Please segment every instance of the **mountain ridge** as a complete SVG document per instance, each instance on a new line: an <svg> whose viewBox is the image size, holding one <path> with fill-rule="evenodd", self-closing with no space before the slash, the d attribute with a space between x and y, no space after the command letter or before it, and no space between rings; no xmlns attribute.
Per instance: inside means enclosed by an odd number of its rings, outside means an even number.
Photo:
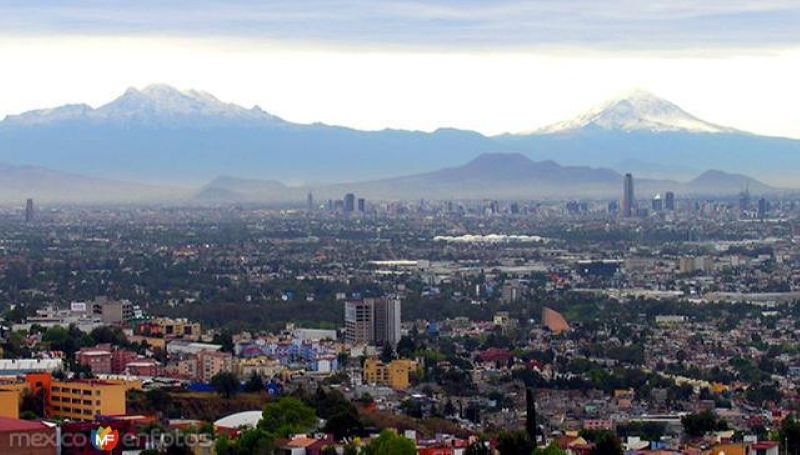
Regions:
<svg viewBox="0 0 800 455"><path fill-rule="evenodd" d="M301 202L309 191L321 199L337 199L349 192L372 199L392 200L435 199L478 199L493 198L504 199L617 198L621 192L623 175L613 170L583 166L563 166L553 161L536 162L518 153L486 153L460 165L420 174L375 180L314 186L282 186L264 180L263 187L269 186L272 191L250 192L240 190L245 187L260 186L250 179L242 179L238 184L235 178L226 178L224 184L208 183L195 199L225 202L224 194L231 196L230 202L274 202L282 198ZM652 179L636 179L637 194L650 196L672 190L681 194L728 196L736 194L746 185L755 193L778 192L778 190L749 177L710 169L687 182ZM211 192L215 197L210 199L202 192Z"/></svg>
<svg viewBox="0 0 800 455"><path fill-rule="evenodd" d="M429 132L389 129L370 131L319 123L303 124L290 122L257 107L247 108L219 100L209 93L195 90L183 91L157 84L140 89L132 88L113 100L96 108L81 103L11 115L0 123L0 161L18 165L28 164L90 176L150 183L156 185L201 185L222 174L259 179L277 179L290 182L332 182L373 180L429 172L463 163L486 152L520 153L536 161L554 160L565 166L586 166L628 171L621 163L632 162L647 163L648 174L661 178L687 177L689 171L716 168L733 173L743 173L784 186L796 185L797 179L792 169L800 166L800 140L759 136L710 123L692 116L668 101L643 92L605 103L605 110L596 108L548 133L488 136L472 131L446 127Z"/></svg>
<svg viewBox="0 0 800 455"><path fill-rule="evenodd" d="M572 119L556 123L533 131L533 134L552 134L565 133L586 128L594 127L606 130L665 132L722 133L738 133L737 129L717 125L700 119L684 110L675 104L644 90L636 89L588 110L588 111Z"/></svg>

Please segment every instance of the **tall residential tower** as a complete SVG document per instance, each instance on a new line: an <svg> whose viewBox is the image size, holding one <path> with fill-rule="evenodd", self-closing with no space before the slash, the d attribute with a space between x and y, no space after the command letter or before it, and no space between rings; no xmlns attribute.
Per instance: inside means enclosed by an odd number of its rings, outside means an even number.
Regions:
<svg viewBox="0 0 800 455"><path fill-rule="evenodd" d="M633 177L631 173L626 173L624 179L623 189L622 208L622 215L625 217L632 217L635 213L635 201L634 190Z"/></svg>

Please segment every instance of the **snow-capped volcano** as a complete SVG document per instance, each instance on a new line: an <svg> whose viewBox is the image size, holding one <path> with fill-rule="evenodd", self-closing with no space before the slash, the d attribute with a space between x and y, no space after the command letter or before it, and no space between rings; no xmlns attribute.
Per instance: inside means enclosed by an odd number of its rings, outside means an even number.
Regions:
<svg viewBox="0 0 800 455"><path fill-rule="evenodd" d="M221 121L238 122L281 122L281 119L262 110L257 106L249 109L230 103L225 103L208 93L195 90L182 91L168 85L154 84L141 89L130 88L122 95L110 102L95 109L85 104L61 106L57 108L31 111L15 116L9 116L7 120L13 123L31 125L85 120L95 122L134 122L138 123L166 125L189 121L202 124L206 120L217 122Z"/></svg>
<svg viewBox="0 0 800 455"><path fill-rule="evenodd" d="M592 109L585 113L571 120L561 122L539 129L534 133L539 134L565 133L588 128L595 128L628 132L638 131L657 132L730 133L736 130L704 121L688 113L675 104L642 90L635 90L620 97L612 100Z"/></svg>

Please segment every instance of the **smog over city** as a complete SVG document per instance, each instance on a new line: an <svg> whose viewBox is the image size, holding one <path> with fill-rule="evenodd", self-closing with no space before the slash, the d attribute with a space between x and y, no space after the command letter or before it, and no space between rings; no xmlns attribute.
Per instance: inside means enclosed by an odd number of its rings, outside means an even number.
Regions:
<svg viewBox="0 0 800 455"><path fill-rule="evenodd" d="M440 0L29 1L0 1L0 454L414 455L791 455L800 452L800 272L800 110L800 4L794 1Z"/></svg>

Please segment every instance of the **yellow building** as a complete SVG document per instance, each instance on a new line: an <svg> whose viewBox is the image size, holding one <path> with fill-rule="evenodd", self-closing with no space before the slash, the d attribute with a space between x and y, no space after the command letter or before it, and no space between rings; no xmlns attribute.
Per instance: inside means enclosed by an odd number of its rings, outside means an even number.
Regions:
<svg viewBox="0 0 800 455"><path fill-rule="evenodd" d="M19 419L20 392L17 390L0 390L0 417L12 418L13 419Z"/></svg>
<svg viewBox="0 0 800 455"><path fill-rule="evenodd" d="M48 417L61 417L75 420L92 421L96 415L126 415L126 385L104 381L90 381L53 382L50 391Z"/></svg>
<svg viewBox="0 0 800 455"><path fill-rule="evenodd" d="M364 381L369 384L388 386L397 390L406 390L410 385L410 374L416 370L417 366L416 362L409 360L395 360L387 365L378 359L374 358L366 359L363 369Z"/></svg>
<svg viewBox="0 0 800 455"><path fill-rule="evenodd" d="M161 318L151 321L160 327L160 333L167 338L180 338L190 340L199 340L201 335L201 327L199 323L189 321L186 319L178 319Z"/></svg>

